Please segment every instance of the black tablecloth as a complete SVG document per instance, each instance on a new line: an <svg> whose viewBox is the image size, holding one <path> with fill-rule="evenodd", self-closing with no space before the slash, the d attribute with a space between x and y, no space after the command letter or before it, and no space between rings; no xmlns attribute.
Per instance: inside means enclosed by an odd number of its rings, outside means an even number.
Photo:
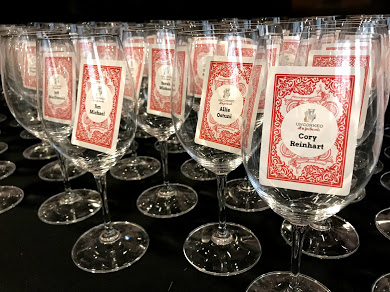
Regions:
<svg viewBox="0 0 390 292"><path fill-rule="evenodd" d="M9 160L15 163L17 168L13 174L0 182L1 185L15 185L24 190L25 196L22 202L14 208L0 215L0 292L91 291L169 291L173 292L194 291L244 291L255 278L266 272L290 270L290 247L285 242L280 233L280 227L283 219L269 209L261 212L245 213L228 209L227 214L228 221L244 225L253 231L260 240L262 247L262 255L259 261L251 270L236 276L222 277L208 275L198 271L189 264L183 254L182 247L184 240L191 231L202 224L217 221L218 208L216 194L216 181L199 182L186 178L180 171L180 165L190 157L186 153L169 154L169 175L170 181L189 185L197 191L199 198L197 206L190 212L185 215L171 219L159 219L147 217L139 212L136 206L136 200L143 190L162 182L162 172L141 181L120 181L107 174L109 205L113 221L130 221L141 225L150 235L150 245L144 256L131 267L113 273L101 274L93 274L81 270L73 263L70 254L73 245L80 235L92 227L101 224L103 219L101 211L82 222L65 226L56 226L43 223L37 216L38 208L46 199L64 190L62 182L49 182L41 180L38 176L39 169L50 161L26 160L22 154L25 148L40 141L22 139L19 135L23 129L9 126L13 118L5 106L1 105L0 112L7 115L8 119L0 124L0 140L8 143L9 149L0 156L0 160ZM390 192L380 185L380 176L386 171L390 171L390 160L384 156L382 151L381 159L385 167L381 173L374 175L366 188L367 195L362 201L350 205L338 213L356 228L360 238L360 246L356 252L348 257L336 260L318 259L306 255L302 256L302 272L320 281L332 291L370 291L372 285L379 276L390 271L390 241L376 229L374 221L375 214L382 209L390 207ZM139 144L138 155L148 155L160 159L159 152L152 146L157 139L137 139ZM71 181L72 188L97 188L92 175L88 173ZM244 177L244 167L240 167L228 175L229 179ZM384 141L383 148L390 144L389 139Z"/></svg>

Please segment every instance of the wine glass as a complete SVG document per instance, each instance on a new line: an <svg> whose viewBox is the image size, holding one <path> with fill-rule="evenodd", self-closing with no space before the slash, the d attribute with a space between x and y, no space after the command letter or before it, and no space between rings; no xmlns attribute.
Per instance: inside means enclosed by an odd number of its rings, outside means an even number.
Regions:
<svg viewBox="0 0 390 292"><path fill-rule="evenodd" d="M0 214L1 214L11 209L17 205L23 200L24 196L24 191L18 187L14 186L6 185L2 185L0 188ZM1 160L0 163L0 181L14 173L16 166L13 162Z"/></svg>
<svg viewBox="0 0 390 292"><path fill-rule="evenodd" d="M256 212L265 210L269 208L266 202L262 200L248 179L247 174L245 177L227 181L226 192L226 206L231 209L243 212ZM263 40L266 50L266 56L262 56L262 58L267 57L267 66L274 66L280 63L287 63L286 59L291 59L292 52L289 57L284 45L290 41L287 36L283 36L287 31L280 23L266 22L260 25L256 24L255 26L261 36L265 38ZM299 31L290 30L294 36L293 41L297 40L295 36ZM261 106L260 105L258 111L262 111Z"/></svg>
<svg viewBox="0 0 390 292"><path fill-rule="evenodd" d="M364 89L363 98L368 100L375 91L371 90L366 84L371 82L375 76L370 68L374 68L372 62L381 58L380 51L370 48L366 48L368 42L372 42L372 47L380 46L380 39L378 35L375 37L371 36L363 41L349 41L348 38L356 30L348 30L344 29L338 32L338 39L335 35L336 30L327 28L322 31L319 38L319 42L323 50L310 50L308 57L308 66L319 67L341 67L345 66L360 67L364 67ZM359 235L353 225L339 216L333 216L321 221L309 224L306 236L311 239L304 242L303 253L315 257L326 259L337 259L349 256L355 252L360 245ZM364 169L369 160L368 155L365 151L357 149L355 152L354 169ZM292 225L286 220L282 223L281 232L283 237L290 245L292 241ZM350 203L355 203L363 199L365 195L365 188L361 188L357 197ZM356 176L352 175L352 185L356 183ZM366 139L360 138L361 143L367 143ZM359 135L363 135L361 129Z"/></svg>
<svg viewBox="0 0 390 292"><path fill-rule="evenodd" d="M122 41L127 61L132 74L136 97L139 99L139 94L141 90L143 91L147 85L147 82L142 82L144 76L147 76L145 63L147 51L143 30L135 28L127 28L122 31ZM110 169L110 174L117 179L124 180L142 180L155 174L160 170L161 166L160 162L155 158L148 156L139 156L135 154L130 157L125 158L121 160L114 166Z"/></svg>
<svg viewBox="0 0 390 292"><path fill-rule="evenodd" d="M24 87L23 78L27 78L22 76L24 71L23 62L27 58L23 53L27 47L20 44L23 43L27 44L36 51L36 41L37 35L42 33L42 31L28 30L10 34L1 38L4 55L8 57L4 59L2 71L2 83L7 104L11 112L17 121L27 130L50 145L49 140L44 130L37 106L36 89ZM49 198L41 205L38 211L39 218L46 223L53 224L68 224L77 222L85 219L96 213L101 207L101 202L99 194L95 190L81 189L71 190L69 183L67 165L64 158L59 153L60 174L63 179L65 191ZM30 66L34 68L35 85L37 75L36 73L35 54L33 59L34 65Z"/></svg>
<svg viewBox="0 0 390 292"><path fill-rule="evenodd" d="M256 50L257 39L250 37L250 32L246 33L235 30L203 30L178 32L176 45L174 73L174 86L172 94L172 117L177 136L188 153L195 161L215 174L217 179L217 194L219 209L219 221L215 223L208 223L198 227L190 232L183 245L183 250L186 258L196 269L207 274L228 276L242 273L253 267L258 261L262 252L260 243L254 233L244 226L226 221L226 210L225 206L227 174L237 168L242 162L240 151L240 132L239 127L244 100L253 63L253 57ZM206 103L205 99L210 100L211 95L211 102Z"/></svg>
<svg viewBox="0 0 390 292"><path fill-rule="evenodd" d="M216 178L215 174L202 166L193 159L191 158L183 162L183 163L180 168L182 174L188 178L193 180L200 181L206 181L215 180Z"/></svg>
<svg viewBox="0 0 390 292"><path fill-rule="evenodd" d="M300 274L300 261L304 237L307 225L327 219L349 204L367 184L377 163L383 136L383 74L380 59L376 59L373 65L373 79L368 82L370 89L369 99L363 108L363 95L364 71L360 68L348 67L318 68L291 66L277 66L268 70L264 114L250 110L260 101L260 97L253 100L247 99L244 111L243 136L243 162L250 180L260 196L268 203L272 210L292 224L292 255L290 272L273 272L262 275L251 283L246 291L329 291L324 285L306 275ZM368 159L363 168L354 168L354 161L360 157L354 155L358 150L368 153ZM359 125L359 116L361 107L365 115L365 123ZM356 175L356 183L352 186L352 175ZM353 39L359 39L360 35L356 34ZM259 82L252 78L252 82Z"/></svg>
<svg viewBox="0 0 390 292"><path fill-rule="evenodd" d="M111 222L107 199L106 172L119 161L131 145L136 129L137 107L131 75L120 39L118 34L88 34L77 36L62 35L42 36L37 42L39 55L37 65L40 87L38 93L39 108L43 125L52 144L62 155L71 160L77 165L93 174L102 200L104 223L92 228L79 237L72 249L72 259L79 268L94 273L104 273L116 271L128 267L142 257L149 245L149 238L145 230L139 225L125 221ZM76 58L73 41L89 44L81 58ZM62 91L67 85L75 91ZM57 103L64 96L68 103ZM68 112L68 116L61 115L62 110Z"/></svg>
<svg viewBox="0 0 390 292"><path fill-rule="evenodd" d="M171 116L171 96L173 60L175 52L175 38L177 29L168 27L145 30L145 37L147 45L147 57L148 67L146 81L147 79L147 87L142 89L139 94L139 106L138 121L139 125L144 131L157 138L159 142L161 157L163 180L163 184L152 187L142 192L137 201L137 206L140 212L148 216L160 218L169 218L179 216L185 214L190 211L196 206L198 199L196 192L190 186L168 182L168 151L167 142L170 136L175 132Z"/></svg>
<svg viewBox="0 0 390 292"><path fill-rule="evenodd" d="M20 64L19 70L23 70L25 74L23 74L23 85L34 91L35 85L35 73L34 64L35 47L34 42L27 43L22 41L18 43L16 52L12 52L13 55L17 57ZM56 156L54 149L50 146L51 145L44 140L41 143L35 144L29 147L23 151L23 155L26 159L37 160L41 160L50 159ZM0 35L0 39L10 33L14 33L25 30L28 27L24 26L15 26L13 25L8 27L2 28ZM1 60L1 67L11 56L7 54L9 51L2 49ZM20 125L16 119L10 122L10 127L20 127ZM26 119L31 116L31 112L25 112ZM24 50L24 55L21 54L22 50Z"/></svg>

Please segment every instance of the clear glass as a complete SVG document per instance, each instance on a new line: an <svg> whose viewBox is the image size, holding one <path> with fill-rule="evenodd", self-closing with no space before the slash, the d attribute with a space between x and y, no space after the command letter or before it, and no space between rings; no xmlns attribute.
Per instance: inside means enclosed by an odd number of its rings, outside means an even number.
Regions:
<svg viewBox="0 0 390 292"><path fill-rule="evenodd" d="M246 44L249 56L254 56L258 37L256 32L241 33L236 30L204 30L202 31L179 32L177 36L174 72L174 89L172 95L172 114L173 122L177 136L187 152L197 163L215 174L217 179L218 217L218 222L205 224L192 231L185 240L183 250L187 259L196 269L207 274L228 276L242 273L250 269L258 262L262 251L260 243L254 233L246 227L226 221L226 191L227 175L241 164L242 160L239 148L240 135L237 127L241 119L240 113L232 121L232 127L217 122L208 115L201 115L202 105L200 97L206 93L201 90L206 86L207 79L204 74L214 75L208 71L212 66L205 60L219 60L226 70L225 75L220 72L212 92L218 92L229 84L227 91L233 93L236 88L240 88L244 96L248 85L234 74L241 69L241 76L250 75L249 63L252 57L243 58L242 45ZM209 132L211 139L215 142L226 139L225 135L235 140L234 146L239 149L232 149L222 143L218 146L197 140L201 136L196 134L203 122L213 128ZM228 99L237 99L237 108L243 107L243 101L237 96L232 94ZM187 86L184 80L188 75Z"/></svg>
<svg viewBox="0 0 390 292"><path fill-rule="evenodd" d="M37 36L45 32L34 30L23 31L19 31L2 37L2 55L4 59L2 71L2 83L6 101L9 108L12 114L20 125L41 140L44 147L36 146L43 151L34 151L32 152L47 154L46 149L50 149L56 156L56 152L50 143L43 126L37 106L37 96L36 45ZM41 176L48 180L55 173L59 174L64 182L65 191L50 198L39 208L38 215L40 219L46 223L64 225L74 223L85 219L98 212L101 207L101 202L99 196L95 191L75 190L71 189L69 183L69 177L74 174L68 172L67 166L64 159L59 159L60 167L60 171L55 172L56 164L50 164L52 170L45 166L47 177L40 172ZM46 33L53 34L58 32L48 32Z"/></svg>
<svg viewBox="0 0 390 292"><path fill-rule="evenodd" d="M146 60L146 43L145 43L143 31L138 29L124 29L121 36L123 44L127 62L132 73L133 81L136 87L135 91L138 99L141 88L147 86L146 82L142 82L143 75L147 67ZM161 168L160 162L155 158L148 156L138 156L135 150L132 156L125 158L120 161L110 170L110 174L117 179L129 181L136 180L141 180L149 177L157 173Z"/></svg>
<svg viewBox="0 0 390 292"><path fill-rule="evenodd" d="M24 191L16 186L2 185L0 188L0 214L5 212L13 208L19 204L23 200L24 196ZM0 161L0 180L1 180L13 174L16 168L16 166L13 162L9 161Z"/></svg>
<svg viewBox="0 0 390 292"><path fill-rule="evenodd" d="M175 133L170 111L171 106L170 101L172 82L172 68L175 51L175 43L176 29L172 29L168 28L151 29L144 31L146 50L147 53L145 57L148 65L143 72L144 76L140 87L139 96L139 109L138 120L140 128L157 139L159 144L159 149L161 156L161 165L163 177L163 183L159 185L151 187L141 193L137 200L137 208L144 214L151 217L162 218L170 218L180 216L185 214L192 210L197 204L198 197L195 191L187 185L169 182L168 175L168 145L170 136Z"/></svg>
<svg viewBox="0 0 390 292"><path fill-rule="evenodd" d="M306 241L303 247L303 252L308 255L319 258L341 258L346 257L355 253L360 244L359 236L355 228L348 222L342 218L335 216L308 226L307 236L311 239ZM318 37L316 41L306 41L304 45L311 44L317 50L322 49L322 55L326 52L332 58L337 58L331 56L337 56L338 60L345 58L349 58L348 55L354 55L352 47L358 47L362 49L361 63L365 62L364 59L369 54L371 58L381 58L381 50L370 49L369 53L363 49L367 48L367 43L362 41L354 45L349 42L350 36L360 30L358 28L354 29L336 28L335 23L331 21L321 25L313 26L313 33L315 30ZM356 150L355 154L354 169L360 168L364 169L368 160L368 154L362 150ZM284 221L281 228L283 238L291 245L291 226L288 221ZM364 199L366 192L363 187L351 203L357 203ZM325 66L339 67L346 66L345 61L326 65ZM381 46L381 39L376 36L372 46ZM357 177L352 175L352 184L356 183ZM366 65L362 64L365 68L365 73L370 71ZM306 35L311 28L305 28ZM312 51L313 54L320 51ZM386 86L384 89L386 95Z"/></svg>
<svg viewBox="0 0 390 292"><path fill-rule="evenodd" d="M51 143L62 155L80 167L92 173L97 184L97 189L101 197L104 223L89 230L79 237L72 249L72 259L79 268L92 273L104 273L116 271L128 267L141 258L146 251L149 243L149 236L142 227L126 221L112 222L108 206L106 173L119 161L131 146L137 126L137 106L131 74L126 61L122 45L118 35L112 34L91 34L86 36L52 35L43 36L37 40L38 102L41 119ZM71 83L61 83L66 88L72 87L76 90L73 95L64 95L69 104L56 103L57 93L50 91L51 88L55 89L59 82L64 79ZM69 116L53 115L49 108L59 110L71 109Z"/></svg>
<svg viewBox="0 0 390 292"><path fill-rule="evenodd" d="M369 84L368 99L363 99L362 90L355 92L361 96L353 99L354 90L362 86L364 73L356 72L356 87L333 92L339 97L331 99L333 90L325 84L322 78L336 78L330 76L347 76L354 70L349 67L330 69L323 66L315 70L310 68L282 66L268 67L264 79L252 75L252 88L267 79L264 111L252 111L261 100L254 94L246 100L244 114L247 118L243 123L243 147L243 162L250 181L258 193L268 204L272 210L291 223L292 245L291 272L274 272L261 276L250 285L247 291L329 291L322 284L300 273L300 261L305 234L308 225L320 222L334 215L353 201L368 182L377 163L383 136L384 104L383 69L379 58L375 58L369 65L373 73L365 84ZM319 123L328 128L333 118L337 119L341 109L337 111L332 103L343 97L356 102L354 110L359 110L363 100L368 102L365 111L365 122L360 127L357 119L353 120L354 126L353 139L349 143L346 151L351 151L351 159L342 179L340 171L334 174L332 170L337 161L321 151L309 155L309 150L294 148L295 143L289 143L290 139L295 139L295 134L303 139L312 135L318 137L317 131L301 133L296 123L308 123L313 117L306 108L314 107L316 114L312 123ZM311 38L302 34L296 60L304 64L309 63L308 44ZM342 194L335 191L334 187L324 188L317 188L325 178L331 177L337 180L344 179L345 190ZM359 150L367 153L367 160L359 167L353 167L359 159ZM373 46L378 45L379 35L364 35ZM353 33L349 41L361 40L362 35ZM258 47L257 56L261 56L260 52L266 50L266 46ZM328 146L335 151L336 141ZM352 184L352 175L356 176L356 184ZM299 114L297 110L306 110L306 113ZM338 118L337 123L346 121ZM320 113L323 108L325 117ZM324 56L329 59L332 54ZM327 134L326 141L331 138ZM313 37L314 45L317 39ZM318 79L312 79L314 74ZM270 114L275 120L271 121ZM336 151L329 155L336 155ZM292 74L286 77L287 72Z"/></svg>
<svg viewBox="0 0 390 292"><path fill-rule="evenodd" d="M200 181L204 181L215 180L216 178L215 174L202 166L193 159L191 158L187 160L182 164L180 169L182 174L188 178L194 180Z"/></svg>

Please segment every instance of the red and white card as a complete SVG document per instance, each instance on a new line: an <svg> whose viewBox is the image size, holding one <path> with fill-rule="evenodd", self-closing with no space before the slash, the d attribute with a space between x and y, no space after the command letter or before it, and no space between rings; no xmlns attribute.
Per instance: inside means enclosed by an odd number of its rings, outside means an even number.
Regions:
<svg viewBox="0 0 390 292"><path fill-rule="evenodd" d="M26 88L34 90L36 89L37 82L36 73L36 46L35 42L28 41L23 43L23 57L22 76L23 84Z"/></svg>
<svg viewBox="0 0 390 292"><path fill-rule="evenodd" d="M83 60L80 66L80 70L75 119L72 135L72 144L108 154L115 152L118 136L123 99L127 65L125 61L100 60L99 63L94 60Z"/></svg>
<svg viewBox="0 0 390 292"><path fill-rule="evenodd" d="M287 66L271 68L267 86L261 143L259 177L260 183L267 186L319 193L324 193L343 196L349 194L351 185L358 126L358 115L360 108L360 104L355 97L361 96L362 84L356 81L355 72L361 70L351 67L325 68Z"/></svg>
<svg viewBox="0 0 390 292"><path fill-rule="evenodd" d="M254 63L252 70L251 81L250 87L248 91L247 107L244 125L244 132L242 142L242 147L247 148L251 143L254 129L256 125L256 114L264 112L264 107L266 84L266 78L267 64L266 60L262 59L257 59Z"/></svg>
<svg viewBox="0 0 390 292"><path fill-rule="evenodd" d="M97 43L96 49L100 60L117 60L118 54L118 47L116 43L112 41L113 42L109 42L99 41Z"/></svg>
<svg viewBox="0 0 390 292"><path fill-rule="evenodd" d="M195 143L232 153L241 154L241 128L243 109L253 66L253 58L244 58L217 56L211 56L206 58L205 74L198 116L198 121L195 136Z"/></svg>
<svg viewBox="0 0 390 292"><path fill-rule="evenodd" d="M124 43L124 50L125 56L129 66L130 71L133 81L136 96L138 97L140 90L143 76L146 53L145 46L143 43ZM132 97L131 87L125 87L125 97Z"/></svg>
<svg viewBox="0 0 390 292"><path fill-rule="evenodd" d="M176 55L175 62L174 83L172 89L172 100L171 98L172 106L172 112L175 116L183 118L185 113L186 96L188 76L188 67L189 63L188 46L182 46L178 47L175 53Z"/></svg>
<svg viewBox="0 0 390 292"><path fill-rule="evenodd" d="M209 38L204 37L200 38L194 38L191 48L191 62L192 66L190 82L188 87L189 91L189 95L192 95L196 97L201 97L202 93L203 84L205 75L205 71L206 57L216 55L217 51L217 39L211 37Z"/></svg>
<svg viewBox="0 0 390 292"><path fill-rule="evenodd" d="M281 65L284 66L293 66L295 62L295 60L298 50L300 41L300 37L297 35L295 36L284 36L281 55Z"/></svg>
<svg viewBox="0 0 390 292"><path fill-rule="evenodd" d="M349 51L333 51L313 50L309 52L308 66L319 67L341 67L345 66L358 67L362 67L364 72L362 76L358 75L356 77L359 82L363 83L362 95L357 97L361 102L359 117L359 123L358 138L362 137L364 130L365 123L371 86L371 79L373 66L371 66L372 62L372 56L366 51L357 51L353 50Z"/></svg>
<svg viewBox="0 0 390 292"><path fill-rule="evenodd" d="M173 65L175 50L172 46L156 44L157 45L150 45L149 50L149 68L148 72L149 76L148 81L148 90L147 113L170 118L171 116L171 98Z"/></svg>
<svg viewBox="0 0 390 292"><path fill-rule="evenodd" d="M229 46L228 47L227 55L230 56L244 57L251 58L255 58L256 53L257 49L257 46L252 44L240 43L234 43Z"/></svg>
<svg viewBox="0 0 390 292"><path fill-rule="evenodd" d="M63 53L45 53L43 56L43 64L44 68L43 73L43 118L50 121L68 124L72 124L73 116L75 109L76 76L75 63L75 54L62 52Z"/></svg>
<svg viewBox="0 0 390 292"><path fill-rule="evenodd" d="M369 50L371 47L370 43L366 42L356 42L350 43L352 42L337 42L333 43L326 43L322 44L322 50L365 50Z"/></svg>

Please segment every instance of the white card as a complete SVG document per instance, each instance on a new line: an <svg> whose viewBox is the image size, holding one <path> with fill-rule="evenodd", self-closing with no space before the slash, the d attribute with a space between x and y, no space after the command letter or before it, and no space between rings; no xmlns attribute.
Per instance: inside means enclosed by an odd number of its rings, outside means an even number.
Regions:
<svg viewBox="0 0 390 292"><path fill-rule="evenodd" d="M243 108L247 92L253 65L253 58L243 58L219 56L211 56L206 58L206 73L204 79L201 101L199 109L197 126L195 136L195 143L232 153L241 154L241 128Z"/></svg>
<svg viewBox="0 0 390 292"><path fill-rule="evenodd" d="M261 144L259 176L260 183L267 186L318 193L324 193L343 196L348 195L350 191L353 169L358 126L358 115L360 108L360 103L354 96L361 96L362 84L356 81L355 71L360 71L360 68L345 67L327 68L303 67L288 66L272 68L269 72L269 80L267 87Z"/></svg>
<svg viewBox="0 0 390 292"><path fill-rule="evenodd" d="M371 66L372 62L372 55L370 55L368 51L357 51L353 50L349 51L333 51L313 50L309 52L308 66L323 67L338 67L342 66L363 67L363 72L364 72L362 76L356 76L359 78L359 82L363 83L362 95L355 97L361 100L361 107L359 115L359 125L358 136L359 140L362 137L364 130L369 98L370 98L371 84L370 80L371 80L373 66Z"/></svg>
<svg viewBox="0 0 390 292"><path fill-rule="evenodd" d="M63 53L44 53L42 58L43 62L43 116L45 120L67 124L71 124L72 122L75 109L76 76L75 61L75 57L74 53L61 52Z"/></svg>
<svg viewBox="0 0 390 292"><path fill-rule="evenodd" d="M105 153L110 154L115 152L118 138L125 84L127 66L126 61L102 60L82 60L80 67L80 72L77 96L77 102L74 127L73 127L71 143L86 148Z"/></svg>

